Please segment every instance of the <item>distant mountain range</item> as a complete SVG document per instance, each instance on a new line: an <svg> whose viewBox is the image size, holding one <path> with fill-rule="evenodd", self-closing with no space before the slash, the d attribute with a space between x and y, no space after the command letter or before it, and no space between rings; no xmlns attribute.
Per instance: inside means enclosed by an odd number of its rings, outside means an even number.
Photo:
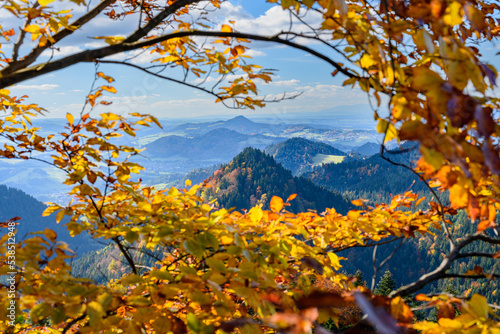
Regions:
<svg viewBox="0 0 500 334"><path fill-rule="evenodd" d="M210 183L212 187L208 189L205 195L208 199L217 198L219 204L226 208L248 209L260 203L267 207L272 196L278 196L284 199L293 194L297 194L297 198L292 201L288 210L295 212L311 210L323 211L327 208L334 207L338 212L345 213L352 205L340 195L326 190L301 177L294 177L291 172L285 169L270 156L257 149L247 148L229 163L216 170Z"/></svg>
<svg viewBox="0 0 500 334"><path fill-rule="evenodd" d="M246 147L264 148L277 142L284 140L284 138L274 137L270 137L263 135L247 135L228 128L216 128L202 135L197 136L193 138L189 138L173 135L162 137L145 146L146 150L143 154L156 159L160 159L175 158L213 161L213 163L229 161Z"/></svg>
<svg viewBox="0 0 500 334"><path fill-rule="evenodd" d="M347 154L327 144L313 141L301 138L293 138L283 142L270 146L264 152L270 155L285 168L291 171L293 175L300 175L306 172L312 171L313 167L323 163L336 162L341 162L346 155Z"/></svg>
<svg viewBox="0 0 500 334"><path fill-rule="evenodd" d="M271 137L279 137L286 138L300 137L332 144L337 143L341 145L347 145L351 147L362 144L369 141L376 141L380 134L373 130L364 130L339 128L323 123L289 123L285 121L276 123L263 123L255 122L243 116L239 116L226 121L194 123L188 123L177 126L170 130L171 134L190 137L199 136L215 129L224 128L248 135L265 135ZM331 119L335 119L334 114Z"/></svg>

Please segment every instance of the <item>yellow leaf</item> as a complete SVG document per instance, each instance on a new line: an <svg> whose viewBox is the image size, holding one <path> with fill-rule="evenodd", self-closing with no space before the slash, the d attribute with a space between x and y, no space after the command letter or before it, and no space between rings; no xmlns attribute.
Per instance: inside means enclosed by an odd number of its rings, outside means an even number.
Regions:
<svg viewBox="0 0 500 334"><path fill-rule="evenodd" d="M273 196L270 203L270 209L275 212L280 212L282 209L284 204L283 199L277 196Z"/></svg>
<svg viewBox="0 0 500 334"><path fill-rule="evenodd" d="M221 32L231 32L234 30L231 27L225 24L223 24L221 28Z"/></svg>
<svg viewBox="0 0 500 334"><path fill-rule="evenodd" d="M263 216L263 213L260 207L253 207L249 212L250 218L253 223L257 223L260 222Z"/></svg>
<svg viewBox="0 0 500 334"><path fill-rule="evenodd" d="M38 0L38 2L41 6L45 6L55 1L56 0Z"/></svg>
<svg viewBox="0 0 500 334"><path fill-rule="evenodd" d="M27 32L34 34L38 34L39 33L41 28L39 28L41 27L35 24L33 24L28 26L23 29Z"/></svg>
<svg viewBox="0 0 500 334"><path fill-rule="evenodd" d="M66 118L69 124L72 125L73 125L74 121L74 118L72 114L68 113L67 112Z"/></svg>
<svg viewBox="0 0 500 334"><path fill-rule="evenodd" d="M390 309L391 309L391 313L394 317L396 319L403 322L410 322L413 317L413 313L408 305L406 305L402 298L398 296L391 300Z"/></svg>
<svg viewBox="0 0 500 334"><path fill-rule="evenodd" d="M185 181L185 186L187 187L191 186L192 182L191 184L191 180L187 179Z"/></svg>
<svg viewBox="0 0 500 334"><path fill-rule="evenodd" d="M447 318L442 318L438 320L439 325L447 329L461 329L463 328L463 324L459 321L458 320L454 320Z"/></svg>
<svg viewBox="0 0 500 334"><path fill-rule="evenodd" d="M469 195L468 191L460 185L458 184L454 184L450 189L450 193L449 198L450 196L451 207L457 209L466 207L468 203Z"/></svg>
<svg viewBox="0 0 500 334"><path fill-rule="evenodd" d="M56 216L56 222L58 223L64 218L65 214L65 210L62 210L58 212Z"/></svg>
<svg viewBox="0 0 500 334"><path fill-rule="evenodd" d="M45 237L51 241L53 243L54 243L57 237L57 233L54 231L48 228L46 228L43 232ZM64 211L60 211L63 212L64 214Z"/></svg>
<svg viewBox="0 0 500 334"><path fill-rule="evenodd" d="M43 217L48 216L54 212L58 211L62 208L61 207L57 205L53 205L46 208L42 214Z"/></svg>
<svg viewBox="0 0 500 334"><path fill-rule="evenodd" d="M359 62L360 62L361 67L365 68L366 69L375 64L377 64L376 63L369 54L364 54L361 58Z"/></svg>
<svg viewBox="0 0 500 334"><path fill-rule="evenodd" d="M288 202L291 201L297 197L297 194L291 194L287 199L286 201Z"/></svg>
<svg viewBox="0 0 500 334"><path fill-rule="evenodd" d="M357 221L359 219L361 212L357 210L352 210L347 213L347 217L352 221Z"/></svg>
<svg viewBox="0 0 500 334"><path fill-rule="evenodd" d="M448 7L446 11L446 15L443 16L443 22L448 25L453 26L461 24L463 21L463 17L464 13L462 7L462 5L457 1L453 1Z"/></svg>
<svg viewBox="0 0 500 334"><path fill-rule="evenodd" d="M335 270L339 270L342 267L339 261L339 257L334 253L332 252L328 252L328 257L332 266L333 266Z"/></svg>
<svg viewBox="0 0 500 334"><path fill-rule="evenodd" d="M485 297L478 294L474 294L469 301L468 304L471 308L475 315L479 317L487 318L488 316L489 307L487 303L487 299Z"/></svg>

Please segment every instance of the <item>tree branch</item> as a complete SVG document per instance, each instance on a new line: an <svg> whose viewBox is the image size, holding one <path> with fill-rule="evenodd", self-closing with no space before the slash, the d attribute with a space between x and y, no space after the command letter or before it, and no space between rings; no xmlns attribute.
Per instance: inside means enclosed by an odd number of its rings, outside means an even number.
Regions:
<svg viewBox="0 0 500 334"><path fill-rule="evenodd" d="M127 250L125 248L121 242L118 237L111 238L117 245L129 264L131 268L133 273L136 274L138 273L136 266L134 261Z"/></svg>
<svg viewBox="0 0 500 334"><path fill-rule="evenodd" d="M4 88L26 80L68 67L75 64L85 62L93 62L99 59L119 53L146 47L171 39L185 37L189 36L229 38L239 38L281 44L305 51L326 62L345 75L350 78L358 78L358 77L325 55L308 47L296 43L276 36L264 36L246 33L230 32L200 31L193 30L173 33L142 41L131 43L121 43L108 46L97 49L87 50L44 64L38 64L9 74L1 73L4 75L0 80L0 88Z"/></svg>
<svg viewBox="0 0 500 334"><path fill-rule="evenodd" d="M456 258L458 259L462 258L475 257L483 257L492 258L496 255L495 253L491 254L492 253L474 252L470 252L468 253L464 253L458 254Z"/></svg>
<svg viewBox="0 0 500 334"><path fill-rule="evenodd" d="M394 291L389 294L390 299L396 296L404 296L415 292L421 289L428 284L434 281L445 278L487 278L491 276L487 274L483 275L464 275L460 274L446 273L454 261L459 257L461 249L475 241L481 241L492 244L500 245L500 240L491 238L484 235L475 234L467 237L455 245L448 256L444 258L440 265L434 270L422 276L417 280Z"/></svg>
<svg viewBox="0 0 500 334"><path fill-rule="evenodd" d="M60 31L52 36L55 42L48 40L44 46L38 46L33 49L26 57L19 61L17 61L13 58L14 61L11 63L1 71L2 75L7 75L32 64L38 57L43 51L51 47L64 38L72 34L76 30L91 20L95 17L116 0L102 0L98 5L81 17L74 22L69 25L76 28L74 29L70 29L66 28ZM22 34L24 30L20 33Z"/></svg>
<svg viewBox="0 0 500 334"><path fill-rule="evenodd" d="M98 63L108 64L112 64L125 65L140 70L156 77L183 85L184 85L191 88L199 90L203 92L211 95L215 97L219 98L221 97L217 94L211 91L199 86L187 83L187 82L173 78L161 75L157 73L148 70L140 66L130 63L120 61L106 60L98 60Z"/></svg>
<svg viewBox="0 0 500 334"><path fill-rule="evenodd" d="M24 41L24 40L26 33L25 28L31 23L32 19L28 14L24 25L20 30L19 36L13 48L12 59L14 62L18 60L19 54L19 50ZM38 1L37 1L33 4L32 9L36 9L39 5Z"/></svg>
<svg viewBox="0 0 500 334"><path fill-rule="evenodd" d="M166 8L147 23L144 27L139 27L137 30L124 40L124 44L135 42L148 34L152 30L160 24L164 19L173 14L179 9L188 5L196 3L203 0L178 0Z"/></svg>

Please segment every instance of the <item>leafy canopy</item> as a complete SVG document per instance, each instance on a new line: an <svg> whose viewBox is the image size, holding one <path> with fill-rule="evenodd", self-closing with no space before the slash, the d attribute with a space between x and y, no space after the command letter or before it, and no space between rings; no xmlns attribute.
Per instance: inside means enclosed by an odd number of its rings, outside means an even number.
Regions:
<svg viewBox="0 0 500 334"><path fill-rule="evenodd" d="M417 300L444 310L459 304L462 313L438 312L438 322L412 323L413 313L401 297L417 291L432 281L445 278L477 279L497 277L479 268L473 272L455 273L448 270L455 259L475 256L498 257L496 253L478 254L462 253L462 249L473 242L500 243L488 233L496 226L495 215L500 206L500 160L499 153L498 100L494 92L498 69L482 60L477 44L498 38L499 4L491 1L439 0L301 0L269 0L295 16L314 11L322 15L321 25L300 33L291 30L270 37L236 31L230 23L218 26L203 18L190 20L195 11L220 8L221 0L125 1L103 0L78 16L85 2L40 0L35 3L5 0L1 8L19 19L22 24L0 28L2 39L0 75L0 135L7 140L0 152L3 158L31 159L37 151L52 154L49 163L66 172L66 184L71 185L72 202L66 206L50 205L45 214L55 214L58 221L69 215L68 230L74 235L86 233L115 242L130 267L121 279L104 286L72 277L68 260L72 253L50 229L17 244L16 252L17 311L30 321L10 326L8 321L0 322L0 331L34 331L38 323L48 318L53 332L76 330L82 333L123 331L129 333L231 332L236 329L250 334L269 330L308 334L316 324L338 318L341 306L355 299L377 328L390 328L395 333L410 327L426 333L479 332L500 333L496 316L483 296L475 295L468 301L448 296L417 295ZM11 93L8 86L83 62L123 65L212 94L216 101L238 108L263 107L267 99L259 97L256 84L270 81L272 73L248 62L247 51L251 40L283 44L309 53L333 66L333 75L345 75L344 86L360 87L373 101L379 132L384 133L384 141L418 140L422 156L415 171L433 188L449 195L450 209L438 201L423 210L411 210L423 200L411 193L396 195L391 203L368 207L361 199L352 202L360 208L341 216L333 208L322 214L308 212L296 214L285 212L288 201L273 196L269 211L256 206L247 212L216 210L197 195L203 185L158 192L131 179L131 173L139 173L142 168L130 159L140 152L136 148L114 144L112 139L124 135L134 136L137 128L159 122L152 116L135 113L129 118L106 112L96 116L85 110L79 117L67 114L67 126L58 136L43 136L31 124L31 119L48 110ZM342 265L336 251L356 246L364 246L430 233L432 227L441 228L449 240L450 250L439 266L413 283L390 293L388 298L375 298L362 286L355 290L351 280L338 272ZM106 44L48 61L41 54L57 47L90 21L104 17L110 26L127 16L137 18L139 27L129 35L92 36ZM479 221L477 232L458 241L448 232L448 215L459 209L466 209L471 221ZM111 76L96 70L96 86L87 97L87 109L108 104L104 95L116 93ZM128 62L102 59L131 50L151 51L157 71ZM219 88L189 84L188 76L205 77L213 72L225 83ZM149 267L138 263L135 255L160 249L162 253ZM321 279L337 285L341 290L323 291L313 283ZM7 311L6 289L1 289L1 312ZM322 47L300 44L305 39L321 42ZM1 254L6 254L7 236L1 237ZM384 104L386 100L390 115L383 117ZM11 270L5 264L0 270L4 275ZM199 37L209 38L209 43L200 43ZM7 263L7 255L2 255L0 261Z"/></svg>

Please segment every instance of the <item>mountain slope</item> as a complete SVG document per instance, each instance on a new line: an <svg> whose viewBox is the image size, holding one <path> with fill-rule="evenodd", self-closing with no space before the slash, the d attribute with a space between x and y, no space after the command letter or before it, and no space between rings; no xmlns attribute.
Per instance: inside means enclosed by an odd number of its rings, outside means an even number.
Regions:
<svg viewBox="0 0 500 334"><path fill-rule="evenodd" d="M315 185L323 186L332 191L347 192L352 192L357 195L365 198L374 196L373 199L385 197L391 194L395 195L410 190L417 192L427 190L426 186L418 178L414 173L402 167L393 165L380 157L378 154L366 159L350 160L337 164L326 164L316 169L312 172L303 176L312 181ZM407 152L393 155L386 153L388 157L392 160L399 163L409 164L417 159L419 155L417 148ZM404 147L410 147L416 144L408 143Z"/></svg>
<svg viewBox="0 0 500 334"><path fill-rule="evenodd" d="M275 160L283 165L287 169L291 171L293 175L299 175L312 170L315 165L321 164L320 162L328 156L341 157L345 156L345 153L327 144L313 141L301 138L293 138L266 148L265 153L271 155Z"/></svg>
<svg viewBox="0 0 500 334"><path fill-rule="evenodd" d="M372 143L374 142L368 142L354 149L353 150L353 151L366 156L371 156L380 152L380 144Z"/></svg>
<svg viewBox="0 0 500 334"><path fill-rule="evenodd" d="M215 172L211 181L212 186L207 192L209 197L217 198L220 205L227 208L248 209L259 203L263 203L266 208L272 196L279 196L285 199L292 194L297 194L297 198L292 201L288 210L294 212L313 210L321 212L328 208L334 207L339 212L345 213L352 205L340 195L330 192L313 184L309 181L301 177L293 177L290 171L285 169L270 156L257 149L247 148L227 164L223 166Z"/></svg>
<svg viewBox="0 0 500 334"><path fill-rule="evenodd" d="M55 231L58 235L57 240L66 242L70 247L80 255L86 252L102 248L102 246L88 236L81 234L72 238L64 225L65 219L58 225L55 220L55 216L42 217L42 214L46 207L45 205L20 190L0 185L0 221L5 221L15 217L20 217L19 223L16 227L17 232L16 237L16 241L18 242L28 237L30 232L42 231L49 228ZM0 230L0 236L9 231Z"/></svg>

